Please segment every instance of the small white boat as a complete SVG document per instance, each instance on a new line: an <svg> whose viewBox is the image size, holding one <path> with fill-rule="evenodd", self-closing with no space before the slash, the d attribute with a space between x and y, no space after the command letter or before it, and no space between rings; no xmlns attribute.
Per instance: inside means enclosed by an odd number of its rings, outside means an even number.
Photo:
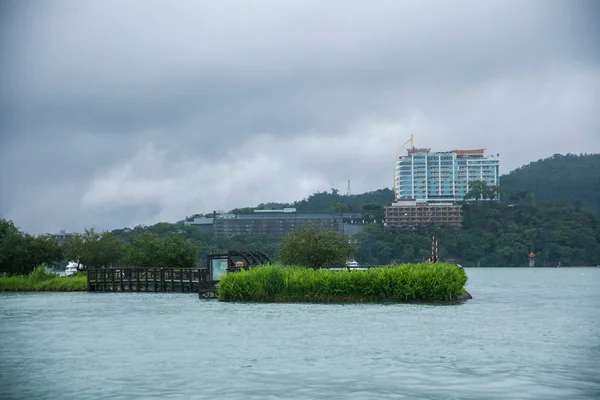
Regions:
<svg viewBox="0 0 600 400"><path fill-rule="evenodd" d="M358 262L353 259L348 261L347 260L345 267L339 268L330 268L333 270L347 270L351 271L364 270L368 270L368 268L366 267L361 267Z"/></svg>
<svg viewBox="0 0 600 400"><path fill-rule="evenodd" d="M351 270L349 271L358 270L365 270L369 269L365 267L360 267L358 262L352 259L346 262L345 266L334 267L330 267L327 269L334 271L346 271Z"/></svg>
<svg viewBox="0 0 600 400"><path fill-rule="evenodd" d="M67 276L73 275L74 274L78 272L77 266L78 264L72 261L66 266L64 275Z"/></svg>

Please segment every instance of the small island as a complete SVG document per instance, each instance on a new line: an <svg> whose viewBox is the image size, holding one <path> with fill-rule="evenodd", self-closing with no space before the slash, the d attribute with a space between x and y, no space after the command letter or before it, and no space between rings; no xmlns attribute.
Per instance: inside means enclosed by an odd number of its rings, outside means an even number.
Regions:
<svg viewBox="0 0 600 400"><path fill-rule="evenodd" d="M221 279L217 286L217 295L220 301L233 302L305 302L328 303L389 302L414 303L461 303L473 297L464 289L467 281L466 272L460 266L446 263L431 264L416 264L392 265L362 270L333 270L325 268L317 269L293 266L273 265L263 266L228 274Z"/></svg>

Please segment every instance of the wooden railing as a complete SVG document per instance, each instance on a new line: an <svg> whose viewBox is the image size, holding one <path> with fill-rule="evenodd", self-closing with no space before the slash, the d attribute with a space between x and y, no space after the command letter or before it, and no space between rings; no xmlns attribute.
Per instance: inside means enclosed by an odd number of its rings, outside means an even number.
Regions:
<svg viewBox="0 0 600 400"><path fill-rule="evenodd" d="M217 281L210 281L208 270L195 268L108 268L104 269L92 269L87 271L87 286L89 292L187 292L192 293L215 292ZM340 265L338 266L329 266L309 267L307 268L320 269L342 270L357 271L383 267L378 265L366 265L354 266ZM227 272L236 272L243 268L235 267L230 267Z"/></svg>
<svg viewBox="0 0 600 400"><path fill-rule="evenodd" d="M206 269L176 268L107 268L105 269L93 269L87 271L87 283L88 291L97 292L188 292L197 293L201 288L211 284L208 279L208 273Z"/></svg>

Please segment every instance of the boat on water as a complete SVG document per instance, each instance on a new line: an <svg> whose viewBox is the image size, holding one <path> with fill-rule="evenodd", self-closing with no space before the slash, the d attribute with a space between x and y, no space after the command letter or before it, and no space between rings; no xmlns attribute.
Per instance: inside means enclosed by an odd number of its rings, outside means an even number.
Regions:
<svg viewBox="0 0 600 400"><path fill-rule="evenodd" d="M357 261L353 259L349 260L345 263L345 266L329 267L327 268L330 270L334 271L351 270L349 271L358 270L366 270L369 268L365 267L361 267Z"/></svg>
<svg viewBox="0 0 600 400"><path fill-rule="evenodd" d="M68 263L65 269L64 276L69 276L73 275L78 272L78 267L77 269L78 264L72 261Z"/></svg>
<svg viewBox="0 0 600 400"><path fill-rule="evenodd" d="M353 259L352 260L348 260L346 263L346 266L349 267L358 267L359 265L359 263Z"/></svg>

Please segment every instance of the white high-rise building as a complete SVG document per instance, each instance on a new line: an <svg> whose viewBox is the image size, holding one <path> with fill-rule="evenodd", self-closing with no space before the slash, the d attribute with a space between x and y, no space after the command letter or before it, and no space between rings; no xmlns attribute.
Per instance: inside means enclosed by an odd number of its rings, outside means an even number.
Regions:
<svg viewBox="0 0 600 400"><path fill-rule="evenodd" d="M469 150L453 150L445 152L432 152L427 148L413 148L408 149L408 156L401 156L396 160L395 177L395 195L397 201L418 201L430 203L445 203L463 200L464 196L470 191L470 181L483 181L489 186L499 186L499 155L485 156L483 149Z"/></svg>

